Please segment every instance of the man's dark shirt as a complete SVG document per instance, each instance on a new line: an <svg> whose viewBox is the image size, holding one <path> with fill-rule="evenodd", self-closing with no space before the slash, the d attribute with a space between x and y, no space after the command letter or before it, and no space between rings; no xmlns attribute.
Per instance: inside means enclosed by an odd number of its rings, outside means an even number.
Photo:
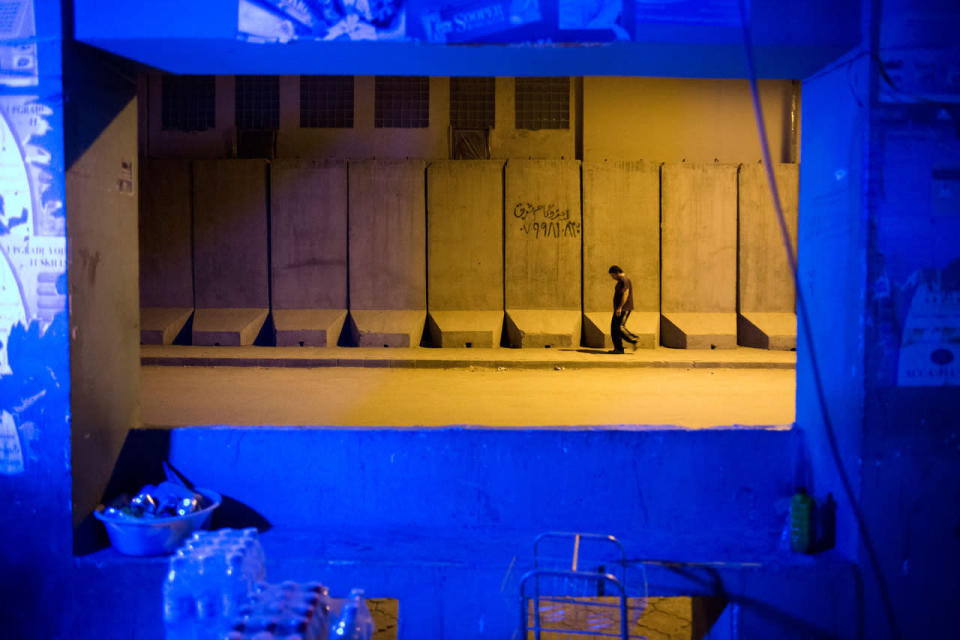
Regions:
<svg viewBox="0 0 960 640"><path fill-rule="evenodd" d="M633 288L630 279L625 276L618 281L615 288L614 303L614 312L616 312L619 307L623 299L624 290L629 289L627 299L623 307L623 312L632 311L634 307L633 300Z"/></svg>

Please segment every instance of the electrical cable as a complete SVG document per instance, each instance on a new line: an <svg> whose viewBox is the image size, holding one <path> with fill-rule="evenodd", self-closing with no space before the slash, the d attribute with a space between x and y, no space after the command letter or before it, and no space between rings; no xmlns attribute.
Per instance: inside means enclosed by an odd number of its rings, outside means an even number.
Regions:
<svg viewBox="0 0 960 640"><path fill-rule="evenodd" d="M782 237L795 287L800 323L804 331L820 412L832 457L858 527L860 536L876 578L884 609L893 638L897 640L901 637L887 587L875 548L862 512L855 498L855 492L840 455L835 432L828 410L805 300L801 290L796 256L786 223L773 170L759 95L748 13L745 0L738 0L740 10L745 52L755 118L762 150L764 166Z"/></svg>

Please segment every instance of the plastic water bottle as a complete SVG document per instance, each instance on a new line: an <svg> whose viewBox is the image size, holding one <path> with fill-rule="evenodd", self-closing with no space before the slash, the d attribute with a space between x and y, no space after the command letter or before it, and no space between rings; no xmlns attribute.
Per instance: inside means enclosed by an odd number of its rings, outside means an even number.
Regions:
<svg viewBox="0 0 960 640"><path fill-rule="evenodd" d="M335 640L371 640L374 629L374 622L363 597L364 593L363 589L352 589L347 600L344 604L339 617L330 627L330 639Z"/></svg>
<svg viewBox="0 0 960 640"><path fill-rule="evenodd" d="M166 640L195 640L195 617L196 605L194 593L194 586L195 570L193 564L193 558L178 551L169 561L168 569L163 586L163 612Z"/></svg>

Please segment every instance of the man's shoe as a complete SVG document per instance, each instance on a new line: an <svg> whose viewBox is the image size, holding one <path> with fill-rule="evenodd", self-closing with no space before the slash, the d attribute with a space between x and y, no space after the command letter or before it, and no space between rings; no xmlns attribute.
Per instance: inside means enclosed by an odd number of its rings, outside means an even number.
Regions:
<svg viewBox="0 0 960 640"><path fill-rule="evenodd" d="M615 350L610 350L606 352L609 354L623 354L626 352L623 350L619 350L613 349Z"/></svg>

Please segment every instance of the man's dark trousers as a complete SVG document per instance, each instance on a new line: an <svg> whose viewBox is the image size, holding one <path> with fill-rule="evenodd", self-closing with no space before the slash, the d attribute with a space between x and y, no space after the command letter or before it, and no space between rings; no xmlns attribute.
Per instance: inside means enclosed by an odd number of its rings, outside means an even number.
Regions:
<svg viewBox="0 0 960 640"><path fill-rule="evenodd" d="M613 345L615 351L623 351L623 339L635 346L638 339L638 337L630 332L625 326L630 313L629 309L621 314L613 313L611 323L611 334Z"/></svg>

